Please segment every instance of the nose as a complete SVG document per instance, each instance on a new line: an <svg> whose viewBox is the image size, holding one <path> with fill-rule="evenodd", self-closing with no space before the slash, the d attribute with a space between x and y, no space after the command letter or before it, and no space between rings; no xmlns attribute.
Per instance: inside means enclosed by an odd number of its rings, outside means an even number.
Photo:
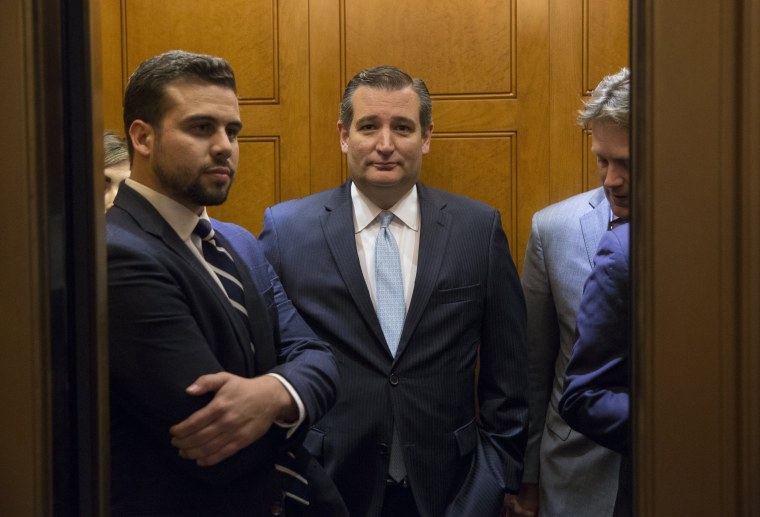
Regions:
<svg viewBox="0 0 760 517"><path fill-rule="evenodd" d="M390 154L394 151L395 147L393 141L393 137L390 130L387 128L382 129L384 130L379 131L377 143L376 147L378 152L384 155Z"/></svg>
<svg viewBox="0 0 760 517"><path fill-rule="evenodd" d="M612 188L620 186L624 183L625 175L626 171L624 167L611 161L607 169L607 173L604 180L604 186L608 188Z"/></svg>
<svg viewBox="0 0 760 517"><path fill-rule="evenodd" d="M227 132L226 128L220 128L215 134L213 139L211 152L216 157L220 157L226 159L232 155L234 144Z"/></svg>

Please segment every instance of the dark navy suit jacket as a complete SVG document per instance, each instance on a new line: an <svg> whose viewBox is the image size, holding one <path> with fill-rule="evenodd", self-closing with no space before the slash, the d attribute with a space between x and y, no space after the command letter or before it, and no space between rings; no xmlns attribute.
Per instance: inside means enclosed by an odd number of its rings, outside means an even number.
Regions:
<svg viewBox="0 0 760 517"><path fill-rule="evenodd" d="M577 338L565 375L564 389L559 408L560 413L570 426L603 446L625 455L629 450L630 442L629 419L629 349L630 345L629 262L629 224L624 224L604 234L594 260L594 268L585 286L577 317Z"/></svg>
<svg viewBox="0 0 760 517"><path fill-rule="evenodd" d="M395 359L388 350L360 265L356 246L349 181L340 187L267 209L260 241L298 311L321 338L331 344L338 360L342 385L335 407L312 427L304 445L322 462L341 492L352 516L376 515L380 509L386 484L393 425L397 426L409 481L422 515L498 515L505 489L516 490L520 483L527 425L527 378L524 298L498 212L485 204L418 184L421 230L415 286ZM476 384L478 353L481 367Z"/></svg>
<svg viewBox="0 0 760 517"><path fill-rule="evenodd" d="M338 380L337 365L328 345L316 337L296 312L254 237L241 227L212 220L219 242L233 255L245 290L253 352L242 322L208 272L147 200L124 184L106 218L109 296L112 496L114 514L210 515L267 514L273 501L281 496L272 467L276 453L299 444L296 440L286 440L284 430L274 425L266 435L231 458L213 467L196 467L195 462L182 459L170 442L169 428L205 405L212 398L186 395L185 388L203 374L225 371L248 378L267 372L277 372L290 382L304 403L308 420L301 429L318 420L334 402Z"/></svg>

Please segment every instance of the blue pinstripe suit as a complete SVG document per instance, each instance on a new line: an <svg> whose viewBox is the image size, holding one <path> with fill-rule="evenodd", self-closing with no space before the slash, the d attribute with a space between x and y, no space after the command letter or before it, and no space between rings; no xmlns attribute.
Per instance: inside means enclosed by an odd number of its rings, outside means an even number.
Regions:
<svg viewBox="0 0 760 517"><path fill-rule="evenodd" d="M498 211L482 203L418 184L421 224L418 264L414 290L395 360L388 350L360 266L355 240L349 181L340 187L267 209L260 240L269 259L302 317L321 338L331 344L338 361L342 381L336 406L311 429L304 445L322 462L343 495L351 515L376 515L382 505L394 419L397 426L411 489L422 515L498 515L504 490L519 488L527 427L527 367L525 340L525 306L521 288ZM480 370L476 386L476 364L479 352Z"/></svg>

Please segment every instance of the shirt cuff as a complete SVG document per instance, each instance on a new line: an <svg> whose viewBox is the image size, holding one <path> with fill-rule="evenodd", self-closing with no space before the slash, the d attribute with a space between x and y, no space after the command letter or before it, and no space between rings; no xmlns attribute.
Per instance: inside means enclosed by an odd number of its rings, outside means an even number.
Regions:
<svg viewBox="0 0 760 517"><path fill-rule="evenodd" d="M285 378L278 374L274 373L265 374L275 377L283 385L293 398L298 408L298 419L294 422L284 422L275 420L275 425L288 430L285 437L289 438L293 435L300 425L305 419L305 408L301 399L297 392L289 382Z"/></svg>

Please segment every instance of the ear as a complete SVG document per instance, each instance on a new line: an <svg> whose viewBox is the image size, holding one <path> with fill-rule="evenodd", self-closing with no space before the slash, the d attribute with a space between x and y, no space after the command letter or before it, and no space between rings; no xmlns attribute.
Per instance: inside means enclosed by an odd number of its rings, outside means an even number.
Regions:
<svg viewBox="0 0 760 517"><path fill-rule="evenodd" d="M155 140L155 134L151 125L139 119L132 122L130 126L128 136L131 140L133 148L136 154L146 157L150 156Z"/></svg>
<svg viewBox="0 0 760 517"><path fill-rule="evenodd" d="M343 126L342 122L339 120L337 124L337 128L339 133L340 140L341 150L344 154L348 154L348 144L349 130Z"/></svg>
<svg viewBox="0 0 760 517"><path fill-rule="evenodd" d="M428 154L430 147L431 140L432 136L433 126L432 121L431 123L423 134L422 150L422 154Z"/></svg>

